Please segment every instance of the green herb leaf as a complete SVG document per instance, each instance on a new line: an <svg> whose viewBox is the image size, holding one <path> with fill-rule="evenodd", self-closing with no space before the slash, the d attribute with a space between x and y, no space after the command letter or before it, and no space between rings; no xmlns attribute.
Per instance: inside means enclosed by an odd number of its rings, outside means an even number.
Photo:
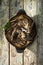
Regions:
<svg viewBox="0 0 43 65"><path fill-rule="evenodd" d="M11 22L8 22L4 27L5 30L7 31L10 26L11 26Z"/></svg>

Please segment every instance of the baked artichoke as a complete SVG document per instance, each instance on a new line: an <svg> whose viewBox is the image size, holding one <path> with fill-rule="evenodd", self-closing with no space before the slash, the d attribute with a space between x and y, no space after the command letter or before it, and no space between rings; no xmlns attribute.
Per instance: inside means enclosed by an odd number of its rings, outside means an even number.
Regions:
<svg viewBox="0 0 43 65"><path fill-rule="evenodd" d="M24 10L19 10L19 12L9 20L9 21L5 26L5 34L6 38L9 42L10 43L18 49L22 49L26 48L29 44L33 42L34 38L35 37L37 33L36 30L36 26L34 21L26 14Z"/></svg>

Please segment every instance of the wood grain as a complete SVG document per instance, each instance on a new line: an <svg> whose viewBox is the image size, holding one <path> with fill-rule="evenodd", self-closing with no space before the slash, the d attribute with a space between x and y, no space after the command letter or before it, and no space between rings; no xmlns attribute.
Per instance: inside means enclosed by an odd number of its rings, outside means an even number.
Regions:
<svg viewBox="0 0 43 65"><path fill-rule="evenodd" d="M0 0L0 65L43 65L43 0L4 0ZM26 48L23 53L17 53L16 49L15 48L15 47L8 43L8 41L6 39L4 29L5 24L9 21L9 18L13 17L13 16L17 14L15 13L17 13L19 9L24 9L26 12L28 16L29 16L35 21L37 29L37 35L33 43ZM8 2L10 1L10 3Z"/></svg>
<svg viewBox="0 0 43 65"><path fill-rule="evenodd" d="M37 13L38 11L37 21L38 19L38 65L43 65L43 60L42 62L43 58L43 3L42 5L43 1L43 0L39 1L41 0L38 0L38 6L37 11L38 9Z"/></svg>
<svg viewBox="0 0 43 65"><path fill-rule="evenodd" d="M8 65L9 63L9 56L8 52L9 48L8 47L8 43L5 37L4 29L4 25L8 22L9 18L8 15L9 15L8 11L9 13L8 1L9 0L2 0L4 1L1 0L0 3L0 65Z"/></svg>

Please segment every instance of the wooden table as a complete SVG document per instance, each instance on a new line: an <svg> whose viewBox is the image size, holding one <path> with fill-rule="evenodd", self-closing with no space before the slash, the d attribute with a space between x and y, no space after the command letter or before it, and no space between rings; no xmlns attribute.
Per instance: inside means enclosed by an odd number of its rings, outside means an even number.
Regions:
<svg viewBox="0 0 43 65"><path fill-rule="evenodd" d="M43 65L43 0L0 0L0 65ZM27 15L28 15L35 21L37 28L37 35L33 43L34 44L32 44L25 49L23 53L17 53L16 48L15 50L15 46L14 48L11 44L9 44L5 37L4 26L9 20L9 19L17 13L19 9L24 9L26 11Z"/></svg>

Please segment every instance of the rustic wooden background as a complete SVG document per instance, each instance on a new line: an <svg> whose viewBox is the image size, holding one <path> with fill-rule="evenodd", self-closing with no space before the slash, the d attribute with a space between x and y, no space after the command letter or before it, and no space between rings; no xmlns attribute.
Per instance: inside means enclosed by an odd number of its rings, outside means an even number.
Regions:
<svg viewBox="0 0 43 65"><path fill-rule="evenodd" d="M43 65L43 0L0 0L0 65ZM17 53L16 49L14 48L16 47L14 47L8 43L8 41L6 39L4 33L5 35L4 29L4 25L10 20L8 19L15 15L18 11L20 9L24 9L26 11L27 15L28 15L35 21L37 28L37 35L32 45L28 46L24 51L23 53Z"/></svg>

